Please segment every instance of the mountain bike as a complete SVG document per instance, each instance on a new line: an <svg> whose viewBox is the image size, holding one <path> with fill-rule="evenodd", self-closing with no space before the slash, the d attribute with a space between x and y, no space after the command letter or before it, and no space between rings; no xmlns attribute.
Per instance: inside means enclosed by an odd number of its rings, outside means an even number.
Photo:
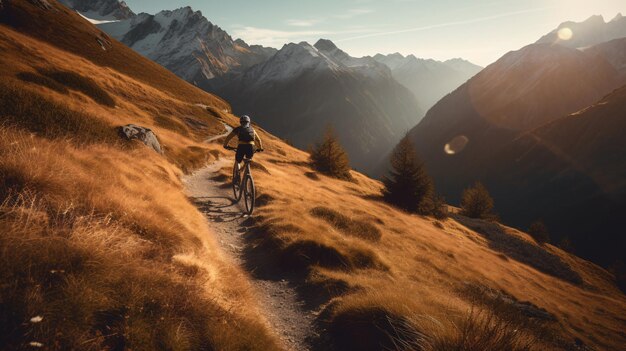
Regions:
<svg viewBox="0 0 626 351"><path fill-rule="evenodd" d="M237 162L234 162L232 180L232 187L236 204L243 197L246 210L246 214L251 215L255 206L255 201L256 191L250 167L252 160L248 158L243 159L244 164L243 171L243 175L241 174L241 170L238 166ZM227 150L236 151L236 148L228 147ZM258 149L254 152L261 152L263 149Z"/></svg>

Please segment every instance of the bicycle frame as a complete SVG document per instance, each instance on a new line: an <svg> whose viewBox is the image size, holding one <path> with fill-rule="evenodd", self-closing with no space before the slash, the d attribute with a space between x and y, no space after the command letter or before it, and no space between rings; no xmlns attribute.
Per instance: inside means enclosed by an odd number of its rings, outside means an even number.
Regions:
<svg viewBox="0 0 626 351"><path fill-rule="evenodd" d="M235 200L236 203L240 201L243 195L247 214L251 215L254 209L256 193L254 182L251 172L250 165L253 160L246 158L243 159L244 164L243 171L237 167L236 161L233 166L233 178L232 183Z"/></svg>

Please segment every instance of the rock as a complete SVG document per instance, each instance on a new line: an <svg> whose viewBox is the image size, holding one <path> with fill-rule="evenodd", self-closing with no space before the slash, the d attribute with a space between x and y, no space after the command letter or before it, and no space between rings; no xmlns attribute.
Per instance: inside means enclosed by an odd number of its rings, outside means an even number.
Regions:
<svg viewBox="0 0 626 351"><path fill-rule="evenodd" d="M163 154L163 151L159 142L157 138L153 131L147 128L139 126L133 124L129 124L124 126L119 127L119 133L121 137L128 140L137 139L141 141L146 145L150 147L160 154Z"/></svg>

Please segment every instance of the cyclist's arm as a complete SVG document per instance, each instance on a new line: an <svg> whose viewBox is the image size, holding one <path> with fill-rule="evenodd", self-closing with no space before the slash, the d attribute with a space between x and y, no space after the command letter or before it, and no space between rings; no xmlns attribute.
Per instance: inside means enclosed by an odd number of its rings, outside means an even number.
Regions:
<svg viewBox="0 0 626 351"><path fill-rule="evenodd" d="M227 147L232 138L236 135L236 128L229 133L224 142L224 147Z"/></svg>
<svg viewBox="0 0 626 351"><path fill-rule="evenodd" d="M255 131L254 130L254 135L255 139L258 143L258 147L259 149L263 149L263 144L257 132Z"/></svg>

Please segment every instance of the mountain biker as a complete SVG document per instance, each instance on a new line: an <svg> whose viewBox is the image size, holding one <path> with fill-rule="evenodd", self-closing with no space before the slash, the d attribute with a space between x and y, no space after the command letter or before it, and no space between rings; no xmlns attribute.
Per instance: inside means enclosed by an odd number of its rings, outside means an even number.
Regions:
<svg viewBox="0 0 626 351"><path fill-rule="evenodd" d="M263 147L262 142L259 136L251 125L251 120L249 116L245 115L240 117L240 126L235 128L226 138L224 142L224 148L229 149L228 145L231 139L236 135L238 136L238 146L236 150L236 162L238 166L243 160L244 156L249 159L252 158L255 151L255 141L258 142L257 152L263 151Z"/></svg>

